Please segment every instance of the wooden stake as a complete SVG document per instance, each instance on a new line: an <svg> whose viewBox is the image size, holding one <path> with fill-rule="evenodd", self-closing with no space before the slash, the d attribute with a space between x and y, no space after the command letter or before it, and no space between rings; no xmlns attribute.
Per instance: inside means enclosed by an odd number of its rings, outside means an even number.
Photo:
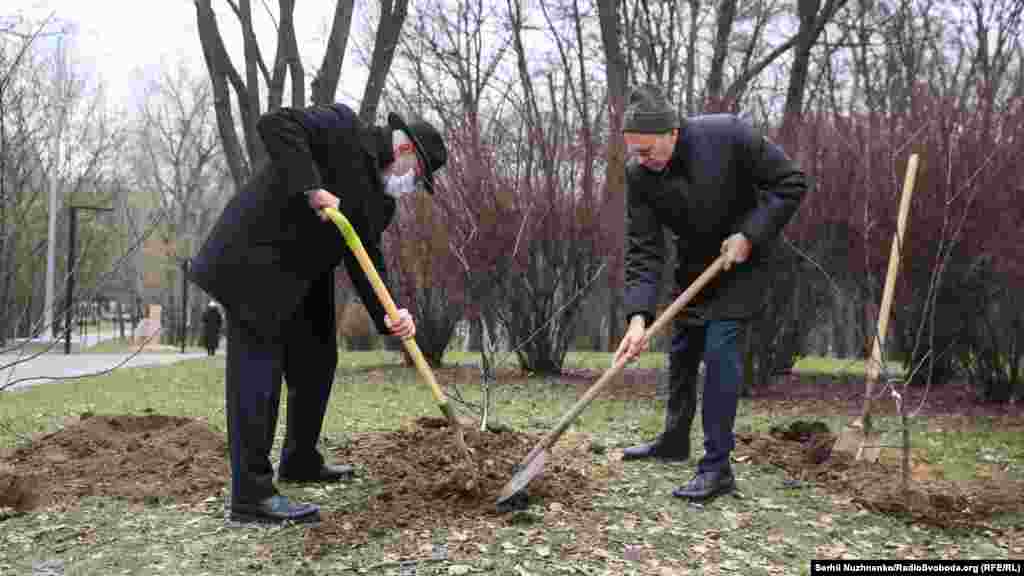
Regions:
<svg viewBox="0 0 1024 576"><path fill-rule="evenodd" d="M885 343L895 286L901 260L905 231L918 165L918 154L911 154L908 163L899 208L897 228L892 245L887 273L883 291L877 327L871 357L867 369L865 397L860 421L865 439L872 433L870 414L872 396L883 366ZM861 459L864 449L863 440L857 452L857 458Z"/></svg>

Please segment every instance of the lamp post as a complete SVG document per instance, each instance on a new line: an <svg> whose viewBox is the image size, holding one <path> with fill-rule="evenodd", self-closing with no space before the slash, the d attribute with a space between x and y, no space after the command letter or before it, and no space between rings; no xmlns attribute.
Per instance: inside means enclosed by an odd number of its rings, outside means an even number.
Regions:
<svg viewBox="0 0 1024 576"><path fill-rule="evenodd" d="M186 342L188 331L187 327L188 315L188 275L190 264L190 258L183 258L181 262L182 272L182 310L180 323L181 327L180 331L181 335L181 352L183 355L186 351Z"/></svg>
<svg viewBox="0 0 1024 576"><path fill-rule="evenodd" d="M111 212L114 208L86 206L78 206L70 205L69 210L69 229L68 262L68 275L66 299L65 326L65 339L64 348L65 354L70 354L71 348L71 334L73 323L74 295L76 247L77 211L81 210L104 211Z"/></svg>

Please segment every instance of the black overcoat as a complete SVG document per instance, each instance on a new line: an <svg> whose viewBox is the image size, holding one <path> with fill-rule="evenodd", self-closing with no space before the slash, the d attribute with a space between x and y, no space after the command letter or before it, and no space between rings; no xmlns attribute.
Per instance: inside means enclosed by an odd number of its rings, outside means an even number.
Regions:
<svg viewBox="0 0 1024 576"><path fill-rule="evenodd" d="M658 174L635 164L627 169L626 275L624 301L627 320L635 314L644 314L649 326L655 314L665 254L665 230L675 235L678 260L675 275L677 293L690 284L720 254L722 241L733 233L742 232L754 246L749 260L719 275L694 300L683 316L694 321L748 318L760 310L770 278L765 263L781 230L793 215L810 185L805 175L780 147L768 140L749 125L733 115L719 114L688 118L682 126L668 167Z"/></svg>
<svg viewBox="0 0 1024 576"><path fill-rule="evenodd" d="M290 319L314 280L332 272L343 260L354 285L380 332L385 333L384 312L369 283L333 222L321 220L309 205L305 192L321 187L340 198L340 208L354 226L383 279L387 277L380 248L381 236L395 213L395 201L384 193L379 177L378 150L374 128L364 125L350 108L339 104L301 109L284 108L262 115L256 126L270 160L258 168L249 182L230 200L191 265L191 280L224 305L228 313L254 334L273 340L280 336L284 321ZM334 310L323 310L333 318Z"/></svg>
<svg viewBox="0 0 1024 576"><path fill-rule="evenodd" d="M223 318L220 312L216 307L210 306L205 309L201 317L203 326L203 339L202 343L205 348L217 348L221 334Z"/></svg>

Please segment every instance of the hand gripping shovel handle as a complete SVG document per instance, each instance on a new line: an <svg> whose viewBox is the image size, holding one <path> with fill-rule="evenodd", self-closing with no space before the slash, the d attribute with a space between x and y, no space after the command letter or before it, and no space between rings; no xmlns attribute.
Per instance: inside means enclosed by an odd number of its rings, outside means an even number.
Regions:
<svg viewBox="0 0 1024 576"><path fill-rule="evenodd" d="M397 321L399 317L398 309L352 225L339 210L326 206L323 211L337 226L341 232L347 245L356 258L388 315L393 321ZM457 420L445 396L414 338L409 338L402 341L404 347L412 359L419 373L430 386L441 411L455 431L460 448L465 448L465 443Z"/></svg>
<svg viewBox="0 0 1024 576"><path fill-rule="evenodd" d="M601 390L619 373L629 361L624 355L616 361L584 394L561 419L552 431L545 436L518 465L516 475L506 486L499 499L499 503L508 499L524 487L535 474L539 473L539 466L534 461L543 462L543 455ZM701 290L722 270L726 256L719 256L683 293L678 296L646 330L646 337L649 339L662 330L693 298Z"/></svg>

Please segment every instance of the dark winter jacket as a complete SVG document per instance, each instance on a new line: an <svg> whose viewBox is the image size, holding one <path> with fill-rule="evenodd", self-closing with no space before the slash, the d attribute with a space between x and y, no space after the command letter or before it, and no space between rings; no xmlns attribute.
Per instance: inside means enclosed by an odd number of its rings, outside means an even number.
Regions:
<svg viewBox="0 0 1024 576"><path fill-rule="evenodd" d="M695 116L684 121L670 161L664 172L654 173L641 166L629 166L626 177L627 193L625 310L627 319L636 314L644 314L649 326L656 312L659 286L665 257L665 229L675 235L677 246L676 289L683 290L719 255L724 238L741 231L752 243L751 259L722 273L698 294L683 316L694 321L748 318L760 310L769 279L764 263L784 225L789 221L809 187L806 176L780 148L734 115Z"/></svg>
<svg viewBox="0 0 1024 576"><path fill-rule="evenodd" d="M191 266L191 279L223 305L246 328L271 340L277 337L314 280L333 271L342 260L357 291L381 333L387 333L384 310L336 226L330 221L322 221L309 206L306 191L321 188L340 198L340 208L354 226L382 278L387 278L380 249L381 235L395 214L395 201L384 193L378 174L381 165L391 161L390 131L364 125L350 108L339 104L301 109L284 108L262 115L256 126L269 158L227 205ZM333 318L335 310L323 310Z"/></svg>
<svg viewBox="0 0 1024 576"><path fill-rule="evenodd" d="M215 348L218 346L222 328L223 318L218 308L214 306L209 306L204 311L201 318L203 326L203 346L209 348Z"/></svg>

